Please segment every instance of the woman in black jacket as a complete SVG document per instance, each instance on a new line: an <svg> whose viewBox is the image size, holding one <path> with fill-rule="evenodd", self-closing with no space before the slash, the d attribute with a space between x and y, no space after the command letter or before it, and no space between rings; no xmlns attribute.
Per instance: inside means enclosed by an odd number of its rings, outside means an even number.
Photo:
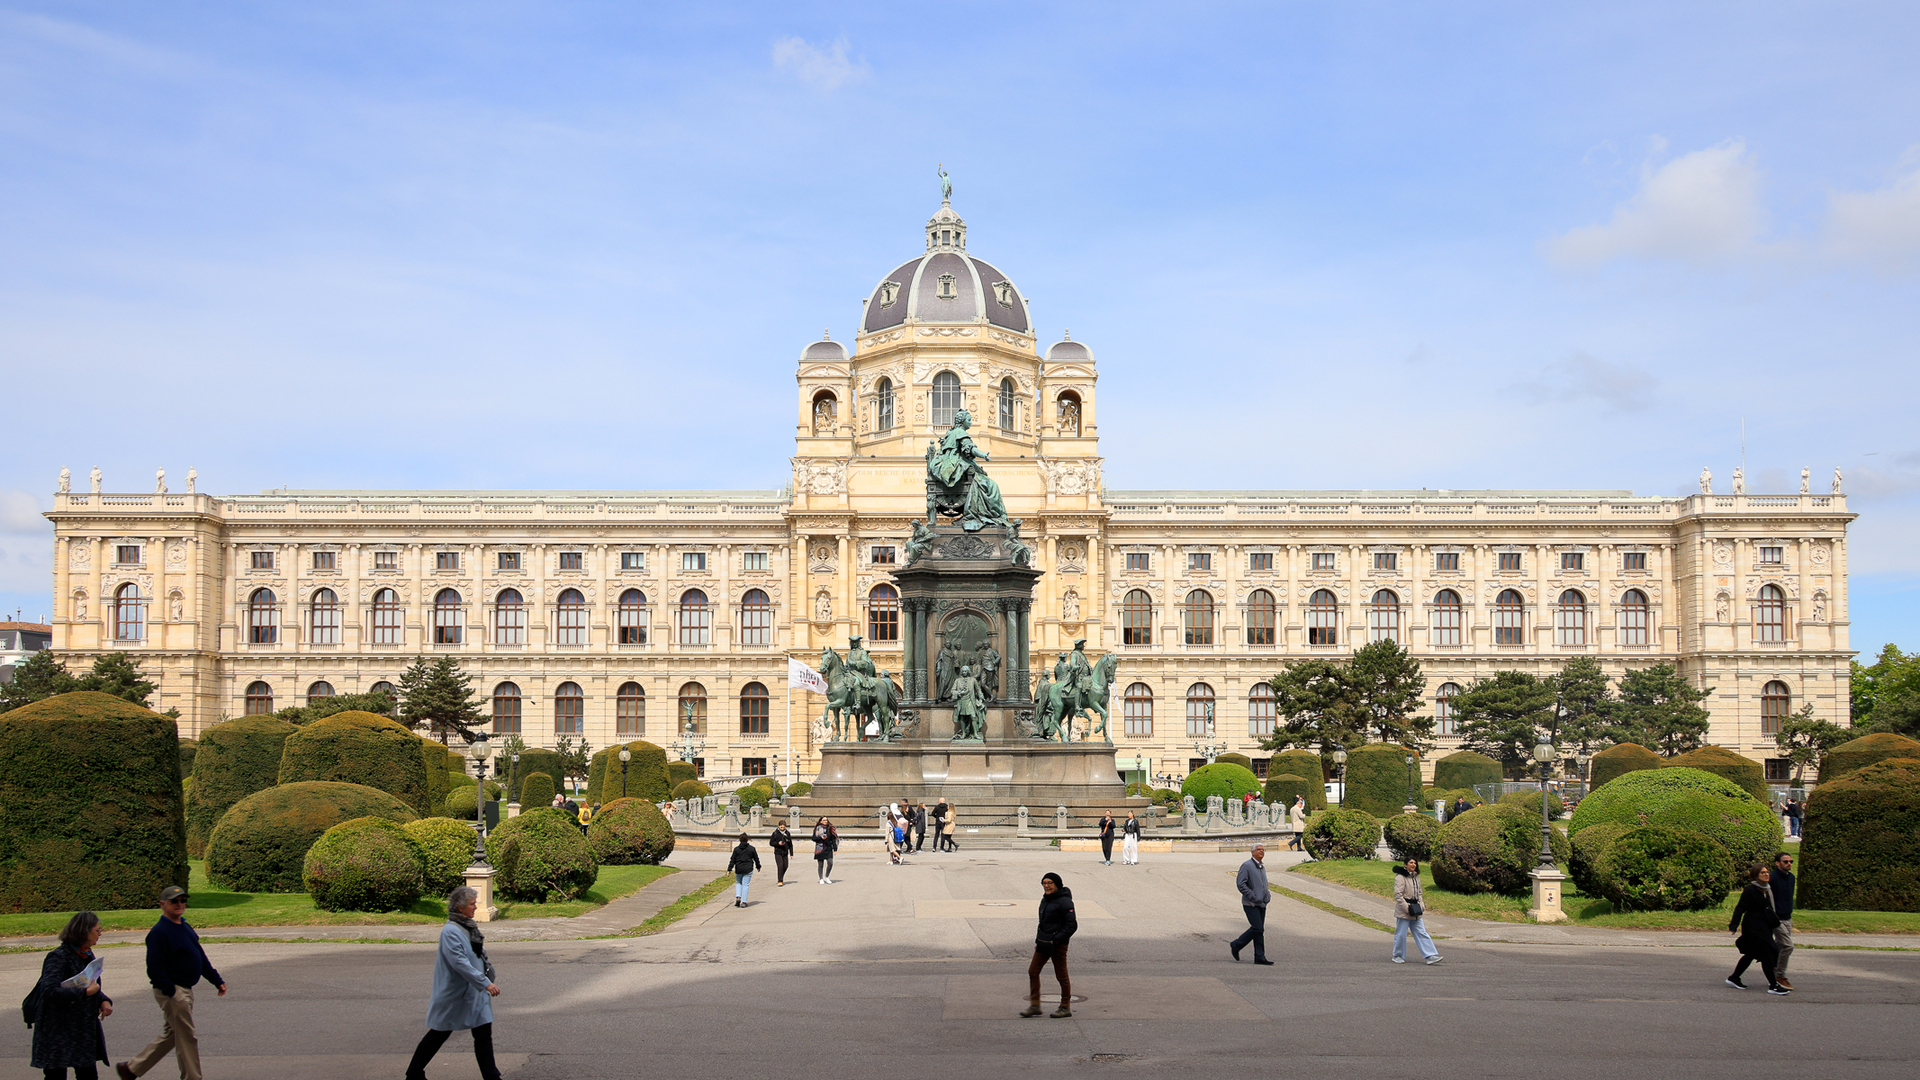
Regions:
<svg viewBox="0 0 1920 1080"><path fill-rule="evenodd" d="M1112 848L1115 840L1116 828L1116 823L1110 810L1105 812L1099 826L1099 834L1103 855L1103 864L1111 865Z"/></svg>
<svg viewBox="0 0 1920 1080"><path fill-rule="evenodd" d="M775 858L777 874L776 887L782 887L786 884L784 876L788 869L793 848L792 838L784 824L777 824L770 837L770 846Z"/></svg>
<svg viewBox="0 0 1920 1080"><path fill-rule="evenodd" d="M822 817L816 824L812 832L815 848L813 852L820 884L833 884L831 877L834 855L838 845L837 831L830 823L829 819Z"/></svg>
<svg viewBox="0 0 1920 1080"><path fill-rule="evenodd" d="M730 855L729 870L736 876L736 898L735 907L746 907L752 874L762 867L756 848L751 843L749 835L743 832L739 836L739 842Z"/></svg>
<svg viewBox="0 0 1920 1080"><path fill-rule="evenodd" d="M1042 877L1043 897L1040 904L1035 949L1029 968L1030 1006L1019 1015L1023 1017L1041 1016L1040 974L1050 959L1060 987L1061 999L1058 1009L1049 1015L1054 1018L1071 1017L1071 993L1067 962L1068 941L1077 930L1077 920L1070 890L1066 889L1059 874L1049 873Z"/></svg>
<svg viewBox="0 0 1920 1080"><path fill-rule="evenodd" d="M96 1062L108 1062L100 1020L112 1014L112 1004L97 977L83 987L64 987L60 983L82 972L94 959L93 947L100 937L100 923L95 913L85 911L75 914L60 934L60 945L46 956L37 989L41 999L32 1037L30 1066L42 1069L47 1080L65 1080L68 1068L73 1069L76 1080L98 1080Z"/></svg>
<svg viewBox="0 0 1920 1080"><path fill-rule="evenodd" d="M1782 996L1791 992L1778 982L1775 969L1776 954L1775 931L1780 922L1773 906L1769 868L1764 864L1755 863L1749 869L1750 879L1734 909L1729 929L1737 935L1736 944L1741 956L1732 975L1725 980L1728 985L1738 989L1746 989L1740 977L1754 961L1758 961L1769 984L1768 994Z"/></svg>

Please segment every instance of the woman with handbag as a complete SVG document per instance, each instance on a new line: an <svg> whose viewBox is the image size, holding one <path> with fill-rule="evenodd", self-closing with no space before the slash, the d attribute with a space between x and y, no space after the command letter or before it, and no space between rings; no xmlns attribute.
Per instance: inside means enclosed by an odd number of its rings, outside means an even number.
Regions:
<svg viewBox="0 0 1920 1080"><path fill-rule="evenodd" d="M1403 865L1394 867L1394 890L1396 929L1391 960L1395 963L1405 963L1405 945L1410 932L1428 965L1440 963L1442 959L1424 925L1424 906L1419 864L1416 859L1408 859Z"/></svg>
<svg viewBox="0 0 1920 1080"><path fill-rule="evenodd" d="M1729 931L1735 934L1740 958L1732 975L1725 980L1728 985L1737 989L1747 989L1741 977L1752 963L1758 962L1768 982L1768 994L1785 997L1791 989L1781 984L1775 967L1778 956L1775 933L1781 922L1774 906L1771 888L1771 870L1766 864L1755 863L1746 871L1749 879L1732 914Z"/></svg>
<svg viewBox="0 0 1920 1080"><path fill-rule="evenodd" d="M70 1067L77 1080L96 1080L98 1063L107 1062L101 1019L111 1015L114 1008L97 975L79 988L65 983L86 971L95 959L94 950L101 932L99 918L88 910L73 915L59 936L60 944L44 958L42 974L37 985L38 1006L31 1042L31 1067L41 1069L47 1080L64 1080Z"/></svg>
<svg viewBox="0 0 1920 1080"><path fill-rule="evenodd" d="M826 817L822 817L816 824L812 832L814 843L814 855L819 883L829 885L833 883L831 876L834 854L838 844L837 832Z"/></svg>

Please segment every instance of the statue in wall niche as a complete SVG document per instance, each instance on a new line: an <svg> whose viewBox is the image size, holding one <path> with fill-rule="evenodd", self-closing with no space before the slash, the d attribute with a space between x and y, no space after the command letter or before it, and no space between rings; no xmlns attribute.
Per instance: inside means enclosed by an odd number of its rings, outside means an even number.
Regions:
<svg viewBox="0 0 1920 1080"><path fill-rule="evenodd" d="M196 492L197 488L197 470L190 465L186 478L187 484L186 489L187 493L192 494Z"/></svg>
<svg viewBox="0 0 1920 1080"><path fill-rule="evenodd" d="M1704 467L1701 471L1699 480L1700 490L1702 494L1712 494L1712 476L1709 468Z"/></svg>
<svg viewBox="0 0 1920 1080"><path fill-rule="evenodd" d="M1832 482L1831 493L1836 496L1843 494L1842 489L1842 472L1840 468L1836 467Z"/></svg>
<svg viewBox="0 0 1920 1080"><path fill-rule="evenodd" d="M63 466L59 474L57 490L61 493L68 493L71 489L71 473L69 468Z"/></svg>
<svg viewBox="0 0 1920 1080"><path fill-rule="evenodd" d="M1732 475L1732 493L1736 495L1745 495L1745 488L1743 467L1736 466Z"/></svg>
<svg viewBox="0 0 1920 1080"><path fill-rule="evenodd" d="M1731 611L1730 600L1724 592L1716 596L1716 621L1722 623L1731 622Z"/></svg>
<svg viewBox="0 0 1920 1080"><path fill-rule="evenodd" d="M824 622L832 620L832 600L830 594L824 590L816 593L815 606L815 620Z"/></svg>
<svg viewBox="0 0 1920 1080"><path fill-rule="evenodd" d="M89 476L90 476L91 491L96 494L101 492L102 488L102 474L99 468L96 466L91 468Z"/></svg>
<svg viewBox="0 0 1920 1080"><path fill-rule="evenodd" d="M968 410L962 409L955 414L953 426L937 441L929 443L926 453L927 483L927 525L935 525L942 514L958 517L963 528L971 534L988 525L1008 525L1007 513L998 485L986 474L982 463L991 460L989 454L978 447L970 435L971 417Z"/></svg>
<svg viewBox="0 0 1920 1080"><path fill-rule="evenodd" d="M1806 495L1810 493L1810 468L1804 466L1800 475L1800 483L1799 494Z"/></svg>
<svg viewBox="0 0 1920 1080"><path fill-rule="evenodd" d="M1812 608L1812 622L1824 622L1826 618L1826 598L1824 594L1816 594Z"/></svg>
<svg viewBox="0 0 1920 1080"><path fill-rule="evenodd" d="M952 688L954 704L954 741L982 741L984 736L985 714L985 692L969 666L963 665L954 680Z"/></svg>
<svg viewBox="0 0 1920 1080"><path fill-rule="evenodd" d="M170 617L173 622L182 622L184 611L182 598L177 592L170 597Z"/></svg>
<svg viewBox="0 0 1920 1080"><path fill-rule="evenodd" d="M813 418L813 434L817 437L831 436L834 424L835 414L833 399L824 397L817 400L814 405Z"/></svg>
<svg viewBox="0 0 1920 1080"><path fill-rule="evenodd" d="M935 700L947 700L959 665L958 650L952 641L943 642L935 664Z"/></svg>
<svg viewBox="0 0 1920 1080"><path fill-rule="evenodd" d="M1077 593L1074 589L1069 588L1063 596L1062 605L1062 613L1064 621L1072 623L1078 622L1080 618L1080 600Z"/></svg>
<svg viewBox="0 0 1920 1080"><path fill-rule="evenodd" d="M1058 405L1059 425L1059 434L1064 437L1073 437L1080 435L1080 407L1078 402L1070 397L1061 397Z"/></svg>
<svg viewBox="0 0 1920 1080"><path fill-rule="evenodd" d="M999 675L1002 659L999 653L989 644L985 648L980 661L981 682L987 695L991 698L998 697Z"/></svg>
<svg viewBox="0 0 1920 1080"><path fill-rule="evenodd" d="M74 594L73 617L76 621L83 621L87 618L88 608L86 595L82 592Z"/></svg>

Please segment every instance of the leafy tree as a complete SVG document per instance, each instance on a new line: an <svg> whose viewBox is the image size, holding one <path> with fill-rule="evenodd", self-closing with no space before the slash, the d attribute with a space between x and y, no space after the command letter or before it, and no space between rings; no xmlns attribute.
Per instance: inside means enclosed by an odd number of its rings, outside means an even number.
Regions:
<svg viewBox="0 0 1920 1080"><path fill-rule="evenodd" d="M1855 661L1851 668L1851 713L1856 735L1884 732L1920 737L1920 655L1908 655L1892 643L1883 647L1874 664L1864 666Z"/></svg>
<svg viewBox="0 0 1920 1080"><path fill-rule="evenodd" d="M1587 655L1569 659L1560 673L1550 679L1555 695L1553 723L1550 732L1553 742L1562 750L1585 755L1612 742L1608 735L1613 722L1615 702L1606 677L1597 660Z"/></svg>
<svg viewBox="0 0 1920 1080"><path fill-rule="evenodd" d="M1669 757L1698 748L1710 725L1710 712L1698 704L1714 692L1714 688L1696 688L1670 664L1658 664L1644 669L1629 669L1618 681L1618 699L1611 731L1616 742L1632 741L1655 750Z"/></svg>
<svg viewBox="0 0 1920 1080"><path fill-rule="evenodd" d="M384 716L391 716L398 705L395 698L384 690L369 693L337 695L316 700L305 706L292 706L276 711L273 716L300 726L346 711L362 711Z"/></svg>
<svg viewBox="0 0 1920 1080"><path fill-rule="evenodd" d="M76 677L47 649L35 653L15 668L12 681L0 686L0 713L55 695L77 691L97 691L146 707L158 686L144 676L137 661L125 653L106 653L97 657L87 674ZM170 710L170 715L178 716L177 711Z"/></svg>
<svg viewBox="0 0 1920 1080"><path fill-rule="evenodd" d="M1776 744L1782 755L1794 764L1793 784L1801 784L1804 768L1816 763L1827 751L1857 736L1857 732L1826 720L1813 717L1813 704L1809 702L1783 720L1779 731L1776 735Z"/></svg>
<svg viewBox="0 0 1920 1080"><path fill-rule="evenodd" d="M1491 679L1478 680L1452 700L1463 748L1498 759L1510 773L1523 772L1528 766L1540 732L1549 730L1555 720L1556 690L1554 677L1542 679L1528 673L1513 671L1497 671Z"/></svg>
<svg viewBox="0 0 1920 1080"><path fill-rule="evenodd" d="M109 653L96 657L89 673L78 680L77 690L103 692L146 708L157 685L145 678L137 661L123 653Z"/></svg>
<svg viewBox="0 0 1920 1080"><path fill-rule="evenodd" d="M569 737L563 736L557 740L555 748L560 757L566 778L577 779L582 783L586 781L590 772L592 750L589 741L582 737L576 745Z"/></svg>
<svg viewBox="0 0 1920 1080"><path fill-rule="evenodd" d="M1409 652L1390 640L1364 645L1346 664L1323 660L1290 661L1270 682L1276 693L1276 731L1260 743L1263 749L1278 750L1299 746L1327 754L1336 748L1360 746L1372 736L1383 742L1400 743L1424 749L1431 746L1433 718L1416 715L1424 700L1424 682L1418 662L1412 659Z"/></svg>
<svg viewBox="0 0 1920 1080"><path fill-rule="evenodd" d="M398 685L399 697L396 719L414 729L425 728L445 745L457 733L467 744L475 741L482 734L476 730L486 722L474 697L471 680L452 656L443 656L430 663L424 658L417 660L401 674Z"/></svg>
<svg viewBox="0 0 1920 1080"><path fill-rule="evenodd" d="M1409 651L1392 640L1379 640L1358 649L1344 670L1344 676L1351 690L1355 707L1364 718L1368 729L1382 742L1395 743L1426 749L1432 746L1433 718L1416 715L1424 702L1424 680L1419 662L1413 660Z"/></svg>
<svg viewBox="0 0 1920 1080"><path fill-rule="evenodd" d="M506 735L494 752L493 772L511 785L508 790L513 793L517 793L519 779L513 758L527 749L527 744L518 733Z"/></svg>

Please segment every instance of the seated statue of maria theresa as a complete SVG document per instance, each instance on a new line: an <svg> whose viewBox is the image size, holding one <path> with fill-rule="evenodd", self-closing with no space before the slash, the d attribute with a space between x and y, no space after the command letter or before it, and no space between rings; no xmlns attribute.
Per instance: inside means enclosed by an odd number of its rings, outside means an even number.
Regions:
<svg viewBox="0 0 1920 1080"><path fill-rule="evenodd" d="M963 528L971 532L990 525L1004 526L1009 522L999 487L986 473L981 464L991 456L979 448L969 434L971 414L963 409L956 413L953 425L941 439L929 445L927 453L927 521L934 525L942 513L959 517Z"/></svg>

